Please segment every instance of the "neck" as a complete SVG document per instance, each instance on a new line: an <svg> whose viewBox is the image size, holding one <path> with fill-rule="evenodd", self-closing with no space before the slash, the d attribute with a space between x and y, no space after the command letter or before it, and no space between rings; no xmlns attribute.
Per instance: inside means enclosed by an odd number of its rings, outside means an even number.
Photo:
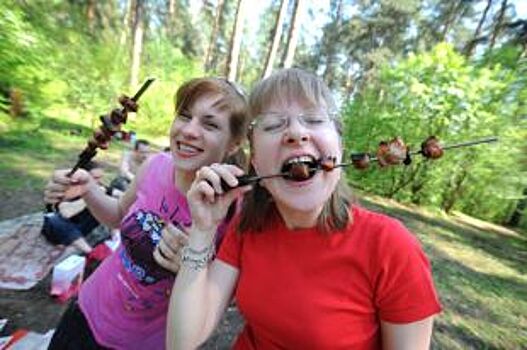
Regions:
<svg viewBox="0 0 527 350"><path fill-rule="evenodd" d="M178 170L176 167L175 171L174 180L174 184L177 189L184 194L186 194L189 189L190 189L191 185L194 180L195 176L195 171L190 171Z"/></svg>
<svg viewBox="0 0 527 350"><path fill-rule="evenodd" d="M291 230L298 229L303 229L315 227L319 216L322 211L322 207L313 210L305 211L301 211L288 208L276 202L276 206L287 228Z"/></svg>

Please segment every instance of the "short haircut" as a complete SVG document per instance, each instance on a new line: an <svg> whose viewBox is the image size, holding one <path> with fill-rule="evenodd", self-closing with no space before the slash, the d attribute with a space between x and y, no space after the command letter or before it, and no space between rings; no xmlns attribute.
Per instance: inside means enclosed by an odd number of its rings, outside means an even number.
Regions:
<svg viewBox="0 0 527 350"><path fill-rule="evenodd" d="M141 145L148 146L150 145L149 141L148 141L144 139L140 139L136 140L134 147L134 150L138 150L140 146Z"/></svg>

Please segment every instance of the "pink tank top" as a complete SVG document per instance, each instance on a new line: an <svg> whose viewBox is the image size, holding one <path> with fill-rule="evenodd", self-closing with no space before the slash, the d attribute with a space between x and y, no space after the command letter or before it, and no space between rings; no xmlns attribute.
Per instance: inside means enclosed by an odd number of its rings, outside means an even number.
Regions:
<svg viewBox="0 0 527 350"><path fill-rule="evenodd" d="M165 348L166 319L169 299L175 275L159 266L153 259L153 251L161 237L162 222L171 222L177 226L190 227L191 219L185 196L174 187L174 164L171 156L161 153L153 157L145 174L143 182L137 184L137 198L121 223L121 233L122 243L116 252L106 259L82 286L79 297L79 304L98 343L104 346L115 349L145 349L152 350Z"/></svg>

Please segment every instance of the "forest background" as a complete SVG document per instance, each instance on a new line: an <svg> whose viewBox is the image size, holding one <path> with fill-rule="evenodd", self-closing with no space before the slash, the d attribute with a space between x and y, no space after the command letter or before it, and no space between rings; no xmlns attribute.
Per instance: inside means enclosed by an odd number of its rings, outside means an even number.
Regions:
<svg viewBox="0 0 527 350"><path fill-rule="evenodd" d="M64 119L90 128L97 125L99 115L114 105L116 96L125 91L133 92L146 77L154 76L158 80L143 99L140 113L130 121L129 128L161 145L167 144L165 137L173 115L173 95L179 84L189 78L202 75L225 76L249 89L258 80L279 67L297 66L319 73L336 93L347 125L345 140L348 151L374 151L380 141L400 135L415 151L427 136L435 135L448 144L491 136L500 137L499 144L449 152L440 162L415 161L411 166L348 172L349 181L363 190L402 201L447 211L457 210L485 220L516 227L527 227L525 216L527 189L526 163L527 85L527 20L516 13L516 6L525 9L525 4L508 0L376 0L287 1L219 0L41 1L5 0L0 3L0 130L4 146L9 146L8 130L23 130L24 119L34 126Z"/></svg>
<svg viewBox="0 0 527 350"><path fill-rule="evenodd" d="M380 169L374 165L364 171L350 169L345 174L365 205L399 218L417 235L430 258L444 310L436 322L432 346L439 349L523 349L527 335L527 33L527 0L182 0L0 0L0 219L6 219L42 210L42 189L53 168L71 166L99 121L99 116L117 107L117 97L123 93L132 94L148 76L157 79L140 100L140 112L130 116L126 128L153 142L159 149L169 144L166 135L174 115L173 96L179 85L187 79L204 75L225 76L249 90L255 82L282 67L296 66L318 73L332 88L347 126L344 137L347 152L375 152L379 142L400 135L415 151L429 134L438 136L446 145L495 136L500 142L449 151L440 159L432 162L416 157L411 165ZM41 287L32 298L20 293L0 292L0 309L20 326L50 329L60 313ZM114 172L122 151L130 146L125 142L113 142L109 150L98 155ZM232 339L236 323L231 321L216 339ZM42 308L37 301L43 299L53 317L44 317L45 311L33 313L29 307Z"/></svg>
<svg viewBox="0 0 527 350"><path fill-rule="evenodd" d="M491 136L500 137L499 144L452 152L440 162L415 161L410 167L394 167L388 170L349 171L350 182L364 190L399 200L449 211L453 209L493 222L526 227L524 216L527 191L526 161L527 87L527 19L517 16L514 2L507 0L447 0L274 1L228 0L206 1L163 0L97 1L23 1L7 0L0 3L0 79L1 109L13 119L30 118L33 124L67 116L69 121L91 126L97 123L98 115L109 108L118 93L135 90L145 77L154 76L157 81L142 103L141 111L128 127L162 145L173 115L173 94L179 84L189 78L205 74L224 76L248 88L275 69L294 65L319 73L338 96L347 125L345 140L348 151L374 151L380 141L400 136L415 149L430 134L449 144ZM13 121L4 117L0 125L5 131Z"/></svg>

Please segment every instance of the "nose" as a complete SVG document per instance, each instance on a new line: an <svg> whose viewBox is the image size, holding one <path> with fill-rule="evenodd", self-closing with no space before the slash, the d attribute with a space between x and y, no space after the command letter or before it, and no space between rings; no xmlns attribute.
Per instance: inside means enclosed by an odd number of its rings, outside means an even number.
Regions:
<svg viewBox="0 0 527 350"><path fill-rule="evenodd" d="M184 137L189 138L198 138L200 135L200 126L199 121L197 118L193 118L188 122L181 126L181 132Z"/></svg>
<svg viewBox="0 0 527 350"><path fill-rule="evenodd" d="M292 118L290 117L288 121L288 125L284 133L284 140L286 144L292 144L290 145L299 144L306 142L310 139L310 135L308 130L301 124L298 118Z"/></svg>

